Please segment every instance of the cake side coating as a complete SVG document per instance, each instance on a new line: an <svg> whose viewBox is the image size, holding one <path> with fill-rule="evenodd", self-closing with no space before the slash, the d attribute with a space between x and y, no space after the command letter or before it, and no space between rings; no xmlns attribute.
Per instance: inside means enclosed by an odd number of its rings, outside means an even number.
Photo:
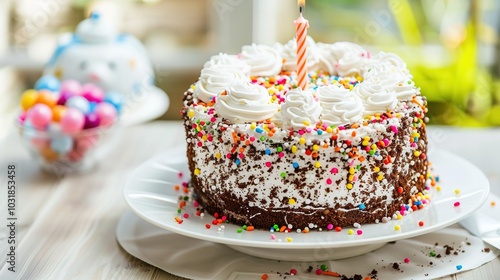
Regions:
<svg viewBox="0 0 500 280"><path fill-rule="evenodd" d="M296 228L336 226L351 226L355 223L374 223L401 211L401 207L419 193L424 191L427 173L427 142L425 128L426 99L416 90L410 79L395 89L390 88L392 76L400 81L407 68L396 65L401 61L389 56L389 73L385 68L388 64L365 59L355 72L344 77L319 71L311 72L311 91L307 93L294 89L295 73L287 71L274 75L248 77L248 85L235 84L235 80L244 79L245 63L240 63L239 58L220 56L205 67L198 83L185 93L183 113L187 144L187 156L197 200L209 213L225 214L229 221L267 229L275 224ZM214 85L219 80L220 87L215 89L216 94L210 95L209 88Z"/></svg>

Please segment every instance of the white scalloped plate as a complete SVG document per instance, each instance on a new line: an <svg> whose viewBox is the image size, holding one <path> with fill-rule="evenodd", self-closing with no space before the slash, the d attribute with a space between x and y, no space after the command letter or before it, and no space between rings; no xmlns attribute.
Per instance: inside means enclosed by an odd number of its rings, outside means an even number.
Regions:
<svg viewBox="0 0 500 280"><path fill-rule="evenodd" d="M218 230L219 226L204 227L215 218L207 214L203 217L196 216L194 206L190 203L183 209L183 213L188 213L190 218L183 218L182 225L176 221L179 196L183 195L182 191L175 191L174 186L189 181L189 175L185 153L185 147L175 147L143 163L132 173L123 190L126 202L137 215L154 225L185 236L225 244L236 250L252 255L265 258L294 261L339 259L359 255L377 249L388 242L417 236L437 230L462 220L482 206L489 193L489 183L484 174L472 164L457 156L445 151L433 150L430 157L436 174L440 177L441 191L433 194L431 205L421 210L412 213L400 219L385 223L362 225L362 235L348 235L346 227L341 232L329 231L312 231L308 233L275 233L276 239L272 240L270 231L262 230L236 232L242 225L224 224L224 230ZM399 225L402 229L395 232L394 225ZM456 189L460 189L460 195L455 194ZM454 207L455 202L460 202L460 206ZM424 221L424 226L419 226L420 221ZM287 238L292 238L291 242L286 242Z"/></svg>

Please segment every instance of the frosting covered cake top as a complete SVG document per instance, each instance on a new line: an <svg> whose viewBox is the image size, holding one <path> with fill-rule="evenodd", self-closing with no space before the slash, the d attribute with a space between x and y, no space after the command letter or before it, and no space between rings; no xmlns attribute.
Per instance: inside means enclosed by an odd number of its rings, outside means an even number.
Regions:
<svg viewBox="0 0 500 280"><path fill-rule="evenodd" d="M198 81L192 88L192 98L197 112L192 112L204 115L215 108L217 115L235 124L259 122L271 123L283 129L302 129L313 128L319 126L334 127L361 122L371 116L397 111L398 101L411 101L420 95L405 64L400 57L392 53L380 52L374 55L360 46L352 43L342 42L331 44L315 43L312 38L308 37L307 65L309 73L308 89L304 90L297 87L296 72L296 43L294 39L284 45L278 44L271 46L251 44L243 47L241 53L237 55L219 54L214 56L205 64Z"/></svg>

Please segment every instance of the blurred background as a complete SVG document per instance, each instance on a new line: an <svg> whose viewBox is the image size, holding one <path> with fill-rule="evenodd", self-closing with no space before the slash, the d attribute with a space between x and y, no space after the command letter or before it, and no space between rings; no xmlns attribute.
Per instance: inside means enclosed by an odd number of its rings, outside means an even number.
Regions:
<svg viewBox="0 0 500 280"><path fill-rule="evenodd" d="M292 22L298 15L297 0L44 0L0 0L0 117L0 128L11 124L20 96L24 90L33 87L54 50L58 39L64 32L74 32L76 25L93 11L98 11L122 32L130 33L140 39L147 49L156 73L156 83L170 96L171 106L161 119L180 119L182 93L197 79L205 61L212 55L222 52L238 53L242 46L253 42L267 44L284 43L293 38L295 32ZM310 22L309 34L318 42L352 41L373 50L391 51L400 55L407 63L416 83L429 100L431 123L461 126L500 126L500 47L498 37L500 26L500 0L384 0L372 1L350 0L307 0L304 15Z"/></svg>

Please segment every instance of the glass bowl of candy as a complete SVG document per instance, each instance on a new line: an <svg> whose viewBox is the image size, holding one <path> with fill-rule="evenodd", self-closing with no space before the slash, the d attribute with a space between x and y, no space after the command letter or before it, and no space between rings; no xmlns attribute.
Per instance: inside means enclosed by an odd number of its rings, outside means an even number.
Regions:
<svg viewBox="0 0 500 280"><path fill-rule="evenodd" d="M102 90L99 86L92 84L81 84L73 79L60 82L55 78L49 76L40 78L34 89L25 91L21 98L21 111L16 119L16 123L19 129L22 141L32 155L41 165L43 169L52 173L59 174L90 170L103 156L105 151L109 151L109 139L118 125L119 115L123 103L120 95Z"/></svg>

